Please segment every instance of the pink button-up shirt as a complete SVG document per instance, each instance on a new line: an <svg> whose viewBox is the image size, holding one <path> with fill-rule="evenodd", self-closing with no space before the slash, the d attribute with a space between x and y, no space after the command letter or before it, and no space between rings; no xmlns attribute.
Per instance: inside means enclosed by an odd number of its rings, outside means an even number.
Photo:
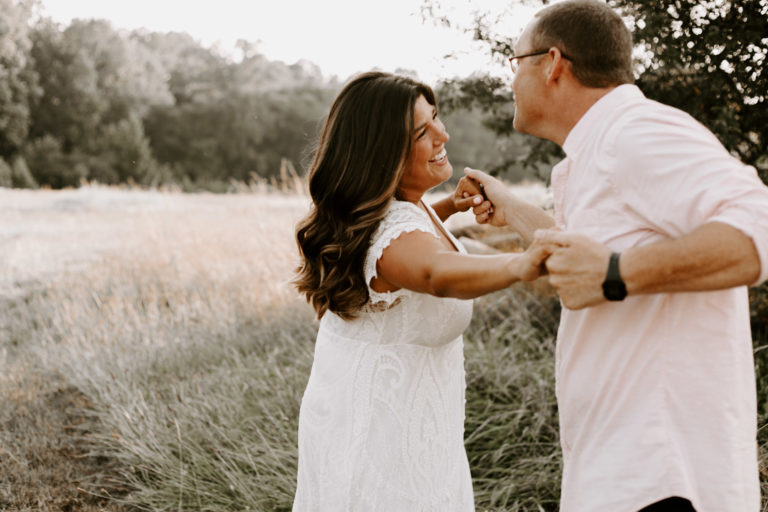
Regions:
<svg viewBox="0 0 768 512"><path fill-rule="evenodd" d="M756 439L756 395L747 288L743 286L719 291L641 295L577 311L563 310L556 349L556 385L564 460L561 512L632 512L671 495L689 498L698 512L757 512L760 500ZM573 128L563 146L567 157L552 172L556 222L561 229L587 235L618 251L679 237L710 221L724 222L752 237L761 259L761 282L768 277L768 189L758 178L755 170L733 158L710 132L684 112L646 99L637 87L624 84L600 99Z"/></svg>

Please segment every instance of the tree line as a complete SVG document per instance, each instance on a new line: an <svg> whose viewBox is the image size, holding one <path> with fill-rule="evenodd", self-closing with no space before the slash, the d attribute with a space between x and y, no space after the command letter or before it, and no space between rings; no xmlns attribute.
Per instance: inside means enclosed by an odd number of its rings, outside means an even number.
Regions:
<svg viewBox="0 0 768 512"><path fill-rule="evenodd" d="M75 20L65 27L36 15L34 4L13 0L0 0L4 20L0 27L0 186L76 186L84 179L110 184L130 182L147 185L170 183L210 186L230 180L248 180L254 173L266 177L278 171L282 157L298 161L308 135L313 132L338 84L324 79L317 67L303 61L292 65L269 61L246 42L239 43L241 58L236 61L200 44L187 34L118 30L105 20Z"/></svg>
<svg viewBox="0 0 768 512"><path fill-rule="evenodd" d="M177 185L186 190L226 190L231 182L278 176L283 161L291 161L302 173L325 114L342 84L335 78L326 78L317 66L304 60L291 65L266 59L252 42L239 41L236 58L204 46L187 34L119 30L104 20L75 20L65 27L39 15L37 0L0 0L3 18L0 22L0 187L76 187L84 180L108 184L133 183L146 186ZM768 55L768 0L608 0L623 12L633 29L637 46L637 83L649 97L686 110L716 133L730 151L759 169L764 179L768 179L768 82L764 74ZM514 181L529 177L546 178L552 162L562 154L554 144L513 132L512 121L514 110L508 77L477 74L435 84L444 121L452 137L448 148L457 176L465 165L486 169ZM499 13L481 12L467 29L505 66L505 57L511 54L515 34L497 34L491 22ZM441 0L422 0L422 11L440 23L453 24L441 11Z"/></svg>
<svg viewBox="0 0 768 512"><path fill-rule="evenodd" d="M300 170L306 165L313 141L336 93L342 86L336 77L326 78L317 66L304 60L291 65L266 59L252 42L239 41L236 58L203 46L188 34L119 30L104 20L75 20L65 27L39 15L34 0L0 0L3 17L0 33L0 187L76 187L85 180L108 184L133 183L145 186L179 185L185 190L226 190L232 181L246 182L256 178L267 179L278 175L286 159ZM498 148L492 131L483 126L483 114L466 111L455 113L452 124L462 136L456 139L454 164L482 166L492 161Z"/></svg>

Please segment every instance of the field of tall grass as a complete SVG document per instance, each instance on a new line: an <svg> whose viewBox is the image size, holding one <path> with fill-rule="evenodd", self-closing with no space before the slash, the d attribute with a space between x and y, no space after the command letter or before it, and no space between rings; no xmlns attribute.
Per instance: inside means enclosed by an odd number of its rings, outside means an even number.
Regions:
<svg viewBox="0 0 768 512"><path fill-rule="evenodd" d="M317 324L311 311L288 284L296 263L293 226L308 208L304 195L262 187L228 195L171 193L86 186L75 191L0 191L0 510L290 511L295 484L297 411L309 373ZM478 511L555 511L558 507L560 464L553 376L553 351L560 304L541 281L534 286L517 286L476 301L474 319L466 335L467 402L466 437ZM756 350L760 375L768 375L760 346ZM547 196L534 186L530 199L544 202ZM451 225L458 230L472 220L465 215ZM761 390L761 411L768 402ZM761 429L763 449L768 437Z"/></svg>

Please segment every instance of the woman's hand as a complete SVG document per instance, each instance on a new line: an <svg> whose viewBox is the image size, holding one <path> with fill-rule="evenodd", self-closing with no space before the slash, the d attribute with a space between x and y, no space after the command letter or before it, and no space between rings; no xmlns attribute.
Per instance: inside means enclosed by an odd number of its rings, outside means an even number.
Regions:
<svg viewBox="0 0 768 512"><path fill-rule="evenodd" d="M552 245L541 243L533 243L527 250L519 255L517 260L518 268L518 273L520 281L534 281L540 277L548 274L548 269L546 265L547 260L553 253L554 249Z"/></svg>
<svg viewBox="0 0 768 512"><path fill-rule="evenodd" d="M454 199L456 202L469 198L473 199L472 203L468 206L472 207L481 204L485 199L484 191L480 183L464 175L460 180L454 193Z"/></svg>
<svg viewBox="0 0 768 512"><path fill-rule="evenodd" d="M452 196L453 203L457 212L463 212L479 205L484 201L484 196L481 188L478 183L466 177L462 177Z"/></svg>
<svg viewBox="0 0 768 512"><path fill-rule="evenodd" d="M444 221L453 214L466 211L481 204L484 199L480 188L476 184L464 183L467 178L462 178L454 193L447 197L433 204L432 208L441 220Z"/></svg>

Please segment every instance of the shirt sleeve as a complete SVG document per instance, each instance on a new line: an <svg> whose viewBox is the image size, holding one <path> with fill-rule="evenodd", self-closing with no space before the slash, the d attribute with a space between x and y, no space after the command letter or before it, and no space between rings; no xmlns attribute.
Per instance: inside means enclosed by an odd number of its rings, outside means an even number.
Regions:
<svg viewBox="0 0 768 512"><path fill-rule="evenodd" d="M721 222L740 230L752 239L760 259L761 269L758 284L768 279L768 187L761 181L753 167L745 165L728 153L713 134L686 113L670 107L662 107L631 119L616 131L614 150L620 164L614 170L615 187L625 204L655 229L673 238L679 237L708 222Z"/></svg>

